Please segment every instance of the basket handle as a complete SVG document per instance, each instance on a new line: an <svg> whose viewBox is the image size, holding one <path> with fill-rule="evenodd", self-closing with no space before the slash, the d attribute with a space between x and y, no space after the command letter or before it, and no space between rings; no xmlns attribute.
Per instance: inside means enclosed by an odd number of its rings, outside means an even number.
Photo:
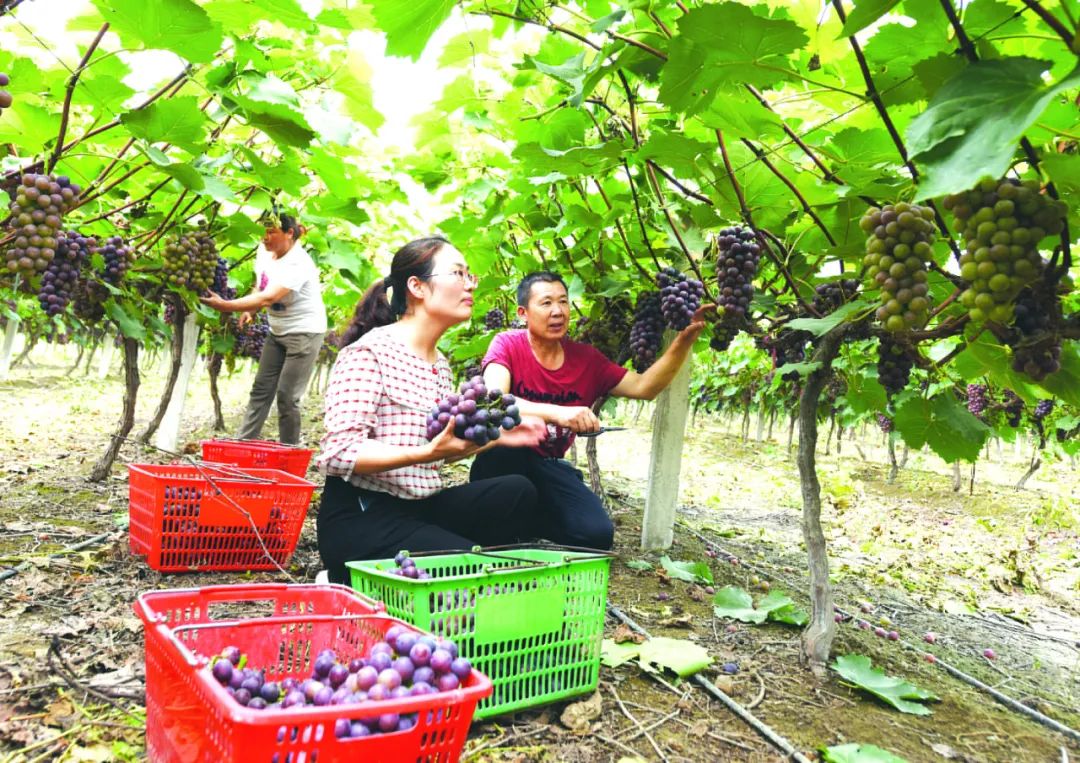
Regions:
<svg viewBox="0 0 1080 763"><path fill-rule="evenodd" d="M536 544L518 543L484 547L483 552L494 552L522 550L543 550L562 551L576 553L584 553L586 556L573 559L564 556L564 561L607 558L617 558L616 553L593 548L556 544ZM495 554L502 558L512 558L501 554Z"/></svg>
<svg viewBox="0 0 1080 763"><path fill-rule="evenodd" d="M276 583L232 586L208 586L199 588L175 589L148 592L138 597L134 605L137 614L147 623L159 622L159 619L151 609L148 598L157 593L191 595L190 601L205 604L243 602L273 600L286 591L313 588L323 589L327 588L340 589L360 599L367 605L380 612L385 612L385 604L342 585L332 584L310 584L292 585ZM222 619L214 622L222 623L237 622L237 619Z"/></svg>
<svg viewBox="0 0 1080 763"><path fill-rule="evenodd" d="M586 552L586 556L574 558L564 556L561 563L607 558L615 558L617 554L596 549L552 544L541 545L520 543L483 547L475 546L469 549L410 552L410 558L420 558L457 553L462 553L489 557L502 561L517 561L518 565L501 567L493 570L488 574L541 567L554 563L512 556L501 551L530 550L546 550L565 551L577 553Z"/></svg>

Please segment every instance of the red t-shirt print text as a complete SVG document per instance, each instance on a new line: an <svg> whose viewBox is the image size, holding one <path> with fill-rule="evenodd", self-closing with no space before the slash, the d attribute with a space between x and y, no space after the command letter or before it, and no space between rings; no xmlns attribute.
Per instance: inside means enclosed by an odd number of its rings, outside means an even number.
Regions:
<svg viewBox="0 0 1080 763"><path fill-rule="evenodd" d="M511 393L520 398L534 402L573 406L590 406L617 385L628 370L615 364L592 346L563 339L564 361L561 367L553 370L544 368L536 359L529 344L527 330L512 330L498 334L492 342L483 360L484 368L491 362L507 367L511 376ZM549 438L533 450L546 457L561 458L573 443L574 435L569 429L548 425Z"/></svg>

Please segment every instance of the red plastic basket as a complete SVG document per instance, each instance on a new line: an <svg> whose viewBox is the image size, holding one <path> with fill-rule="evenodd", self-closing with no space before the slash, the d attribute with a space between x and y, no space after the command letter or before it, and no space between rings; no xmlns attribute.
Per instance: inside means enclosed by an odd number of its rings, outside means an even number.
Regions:
<svg viewBox="0 0 1080 763"><path fill-rule="evenodd" d="M167 637L168 633L181 626L271 618L313 615L364 615L382 612L384 605L344 586L324 585L249 584L212 586L146 592L138 597L133 609L144 624L147 684L146 703L148 717L153 714L158 720L147 728L148 758L153 761L164 760L174 744L170 740L170 726L165 710L173 701L173 686L183 684L186 674L173 655L176 649ZM189 648L196 647L194 631L188 638Z"/></svg>
<svg viewBox="0 0 1080 763"><path fill-rule="evenodd" d="M231 464L244 468L278 469L300 477L305 477L314 451L270 441L254 440L214 439L201 442L203 461Z"/></svg>
<svg viewBox="0 0 1080 763"><path fill-rule="evenodd" d="M315 485L303 479L279 470L247 469L212 464L190 465L181 464L165 465L135 464L129 466L129 541L132 552L145 555L150 568L162 571L225 571L270 570L286 563L295 549Z"/></svg>
<svg viewBox="0 0 1080 763"><path fill-rule="evenodd" d="M164 699L160 705L147 704L148 753L151 760L177 763L235 761L262 763L330 763L340 761L366 761L452 763L460 756L477 703L492 692L491 680L476 671L462 687L454 691L377 702L283 710L252 710L237 704L205 669L208 658L231 644L247 654L251 664L265 668L268 680L309 676L318 651L332 647L343 660L366 655L372 644L381 639L389 627L403 622L382 614L363 615L278 617L238 622L180 626L173 629L157 624L157 636L166 642L163 665L147 664L147 693ZM334 734L334 722L341 717L357 722L385 713L416 714L416 725L405 731L339 740Z"/></svg>

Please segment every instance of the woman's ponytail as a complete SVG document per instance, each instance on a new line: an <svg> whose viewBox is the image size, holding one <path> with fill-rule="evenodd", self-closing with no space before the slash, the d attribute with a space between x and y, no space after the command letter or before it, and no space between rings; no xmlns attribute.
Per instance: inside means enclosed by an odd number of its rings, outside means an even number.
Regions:
<svg viewBox="0 0 1080 763"><path fill-rule="evenodd" d="M395 322L408 309L407 292L407 281L413 277L425 280L432 275L434 255L445 245L449 243L443 236L431 236L411 241L396 252L392 261L390 275L375 282L365 293L357 306L352 321L341 336L339 346L344 347L354 342L372 329Z"/></svg>
<svg viewBox="0 0 1080 763"><path fill-rule="evenodd" d="M397 318L387 297L388 277L377 281L366 291L357 306L352 320L341 336L339 342L339 347L348 346L372 329L395 322Z"/></svg>

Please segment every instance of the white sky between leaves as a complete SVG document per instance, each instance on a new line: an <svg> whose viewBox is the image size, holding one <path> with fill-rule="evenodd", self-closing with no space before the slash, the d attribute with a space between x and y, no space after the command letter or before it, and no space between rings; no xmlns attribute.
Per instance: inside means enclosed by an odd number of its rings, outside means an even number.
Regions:
<svg viewBox="0 0 1080 763"><path fill-rule="evenodd" d="M430 107L456 73L439 69L437 61L447 40L478 25L476 20L471 25L457 11L436 32L419 61L385 56L386 40L381 33L369 30L355 31L349 38L350 50L363 52L363 58L370 68L374 107L385 119L372 144L379 151L407 155L412 149L416 129L409 122ZM11 16L0 20L0 47L10 50L16 49L44 66L55 67L58 59L69 69L75 68L93 32L67 32L70 20L94 11L89 0L25 0ZM123 81L136 92L124 106L135 105L183 68L184 61L169 51L148 50L119 54L132 71ZM413 221L418 231L433 227L447 213L424 189L409 178L397 178L409 196ZM323 0L297 0L305 11L314 17L323 9ZM49 49L28 40L27 28Z"/></svg>

